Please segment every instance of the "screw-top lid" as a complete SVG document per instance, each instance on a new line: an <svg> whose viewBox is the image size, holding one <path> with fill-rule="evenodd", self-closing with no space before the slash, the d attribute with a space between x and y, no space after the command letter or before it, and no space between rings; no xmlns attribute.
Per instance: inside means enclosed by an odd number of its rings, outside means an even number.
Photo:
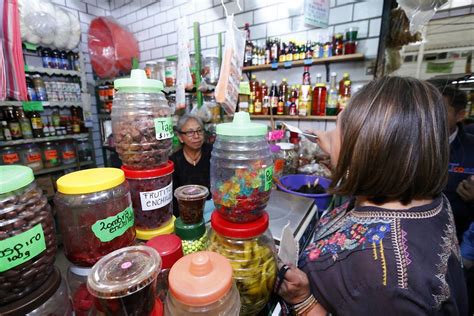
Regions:
<svg viewBox="0 0 474 316"><path fill-rule="evenodd" d="M181 200L190 201L205 199L209 195L209 191L205 186L199 185L185 185L179 187L175 190L174 195L177 199Z"/></svg>
<svg viewBox="0 0 474 316"><path fill-rule="evenodd" d="M324 87L327 86L323 83L318 83L317 82L316 87Z"/></svg>
<svg viewBox="0 0 474 316"><path fill-rule="evenodd" d="M161 267L161 258L156 250L147 246L132 246L119 249L114 251L100 259L92 268L92 270L88 277L87 283L87 287L90 293L98 298L112 299L118 298L132 294L140 290L150 284L156 278L160 271Z"/></svg>
<svg viewBox="0 0 474 316"><path fill-rule="evenodd" d="M115 168L93 168L90 169L73 172L63 176L57 180L57 186L58 192L65 194L84 194L102 191L115 187L123 183L125 180L124 172L122 170Z"/></svg>
<svg viewBox="0 0 474 316"><path fill-rule="evenodd" d="M351 84L351 81L349 80L345 80L344 82L344 86L345 85L347 86Z"/></svg>
<svg viewBox="0 0 474 316"><path fill-rule="evenodd" d="M269 217L267 212L263 212L263 214L261 217L254 221L246 223L237 223L226 221L219 212L214 211L211 216L211 225L215 232L222 236L230 238L240 239L253 238L263 234L268 228L269 224Z"/></svg>
<svg viewBox="0 0 474 316"><path fill-rule="evenodd" d="M345 72L343 75L343 78L349 78L349 73Z"/></svg>
<svg viewBox="0 0 474 316"><path fill-rule="evenodd" d="M120 92L124 92L131 93L129 92L138 93L158 93L163 90L164 87L162 81L152 79L148 79L144 70L140 69L132 69L131 73L130 78L115 79L114 84L114 88Z"/></svg>
<svg viewBox="0 0 474 316"><path fill-rule="evenodd" d="M188 306L205 306L214 303L226 295L231 290L232 284L232 268L228 260L223 256L213 252L203 251L190 254L177 261L170 270L169 279L169 288L170 292L176 300Z"/></svg>
<svg viewBox="0 0 474 316"><path fill-rule="evenodd" d="M153 248L158 252L160 256L162 261L162 265L161 269L168 269L172 267L176 261L183 257L182 245L182 241L177 235L173 234L168 234L155 237L146 242L146 245Z"/></svg>
<svg viewBox="0 0 474 316"><path fill-rule="evenodd" d="M217 125L216 132L217 135L236 136L265 136L267 133L267 126L263 124L255 123L251 123L249 112L238 112L234 114L233 122L227 123L222 123Z"/></svg>
<svg viewBox="0 0 474 316"><path fill-rule="evenodd" d="M124 172L126 178L131 179L143 179L159 177L167 175L173 172L174 170L174 163L170 160L162 167L153 169L145 170L135 170L129 169L124 166L120 167Z"/></svg>
<svg viewBox="0 0 474 316"><path fill-rule="evenodd" d="M17 190L26 186L34 181L34 176L33 172L31 168L25 166L15 165L8 166L0 166L0 194L2 194Z"/></svg>
<svg viewBox="0 0 474 316"><path fill-rule="evenodd" d="M201 222L194 224L187 224L183 223L183 222L179 216L174 223L175 227L175 232L181 239L186 240L196 240L198 239L204 235L206 231L205 224L204 220L201 220Z"/></svg>
<svg viewBox="0 0 474 316"><path fill-rule="evenodd" d="M280 147L283 150L293 150L295 146L294 144L290 143L277 143L276 145Z"/></svg>
<svg viewBox="0 0 474 316"><path fill-rule="evenodd" d="M144 230L136 229L136 238L140 240L149 240L157 236L168 234L170 234L174 232L174 223L176 219L173 215L170 220L160 228L148 230Z"/></svg>
<svg viewBox="0 0 474 316"><path fill-rule="evenodd" d="M256 75L254 73L251 77L252 79L256 79Z"/></svg>
<svg viewBox="0 0 474 316"><path fill-rule="evenodd" d="M276 153L280 151L281 149L281 147L277 145L272 145L271 144L270 149L272 153Z"/></svg>
<svg viewBox="0 0 474 316"><path fill-rule="evenodd" d="M265 84L266 82L266 80L262 80L262 84Z"/></svg>

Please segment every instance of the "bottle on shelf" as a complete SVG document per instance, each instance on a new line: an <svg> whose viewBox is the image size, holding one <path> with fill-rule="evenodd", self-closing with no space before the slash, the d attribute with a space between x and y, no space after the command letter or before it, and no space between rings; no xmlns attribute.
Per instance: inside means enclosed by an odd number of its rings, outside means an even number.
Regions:
<svg viewBox="0 0 474 316"><path fill-rule="evenodd" d="M43 128L41 116L39 112L37 111L33 111L29 113L29 116L31 123L33 135L35 138L39 138L44 137L43 132Z"/></svg>
<svg viewBox="0 0 474 316"><path fill-rule="evenodd" d="M60 55L59 51L55 49L56 50L52 50L51 57L51 59L50 68L59 69L60 67L61 62L60 59Z"/></svg>
<svg viewBox="0 0 474 316"><path fill-rule="evenodd" d="M244 58L244 66L250 66L252 65L252 61L253 47L254 47L253 43L250 38L251 38L250 33L250 28L249 30L250 24L246 22L244 30L246 31L246 40Z"/></svg>
<svg viewBox="0 0 474 316"><path fill-rule="evenodd" d="M319 116L324 116L326 113L326 96L327 92L326 87L324 83L317 83L313 91L312 102L312 115Z"/></svg>
<svg viewBox="0 0 474 316"><path fill-rule="evenodd" d="M258 65L259 63L259 58L258 47L256 46L254 46L252 50L252 60L251 64L254 65Z"/></svg>
<svg viewBox="0 0 474 316"><path fill-rule="evenodd" d="M279 98L277 84L276 80L273 80L269 95L270 99L270 104L271 108L270 110L273 115L276 115L277 113L278 101Z"/></svg>
<svg viewBox="0 0 474 316"><path fill-rule="evenodd" d="M316 78L316 84L318 83L322 83L322 75L321 73L317 73Z"/></svg>
<svg viewBox="0 0 474 316"><path fill-rule="evenodd" d="M34 89L36 93L36 97L38 101L47 101L48 99L46 89L44 82L42 78L39 74L36 74L32 76L32 78Z"/></svg>
<svg viewBox="0 0 474 316"><path fill-rule="evenodd" d="M303 116L305 116L310 115L311 111L311 105L312 89L311 85L301 85L299 92L299 94L298 115Z"/></svg>
<svg viewBox="0 0 474 316"><path fill-rule="evenodd" d="M271 62L271 44L269 40L269 39L266 40L265 51L265 64L270 64Z"/></svg>
<svg viewBox="0 0 474 316"><path fill-rule="evenodd" d="M278 61L281 63L285 62L286 60L286 55L284 53L286 49L286 44L284 43L282 43L280 48L279 57Z"/></svg>
<svg viewBox="0 0 474 316"><path fill-rule="evenodd" d="M298 115L299 111L299 92L300 88L299 85L295 85L292 90L292 107L294 103L295 109L295 114L293 115ZM291 108L290 111L291 112ZM291 115L291 113L289 114Z"/></svg>
<svg viewBox="0 0 474 316"><path fill-rule="evenodd" d="M81 131L80 121L78 113L78 108L74 106L71 106L70 108L71 120L73 132L75 134L79 134Z"/></svg>
<svg viewBox="0 0 474 316"><path fill-rule="evenodd" d="M239 93L238 102L239 107L239 111L249 112L249 95L245 94ZM243 77L241 77L240 80L241 84L243 81Z"/></svg>
<svg viewBox="0 0 474 316"><path fill-rule="evenodd" d="M302 80L302 85L311 85L311 78L309 70L309 66L304 66L304 70Z"/></svg>
<svg viewBox="0 0 474 316"><path fill-rule="evenodd" d="M332 45L331 36L329 35L327 35L325 41L323 45L323 57L325 58L332 57Z"/></svg>
<svg viewBox="0 0 474 316"><path fill-rule="evenodd" d="M40 52L42 60L42 64L44 68L52 68L51 62L52 60L51 54L51 50L50 49L45 47L46 48L42 48Z"/></svg>
<svg viewBox="0 0 474 316"><path fill-rule="evenodd" d="M283 104L283 114L288 115L289 111L289 106L288 99L289 90L287 80L286 78L283 78L281 84L280 82L279 91L279 95L282 100Z"/></svg>
<svg viewBox="0 0 474 316"><path fill-rule="evenodd" d="M73 126L71 120L71 118L67 116L64 117L65 121L66 133L68 135L72 135L73 133Z"/></svg>
<svg viewBox="0 0 474 316"><path fill-rule="evenodd" d="M343 110L347 105L350 99L351 95L351 82L350 80L346 80L345 82L344 80L344 88L343 92L340 96L339 101L339 112Z"/></svg>
<svg viewBox="0 0 474 316"><path fill-rule="evenodd" d="M27 118L23 110L19 106L17 109L17 114L23 136L23 138L28 139L29 139L33 138L33 134L30 120L31 119Z"/></svg>
<svg viewBox="0 0 474 316"><path fill-rule="evenodd" d="M28 101L37 101L37 96L33 82L29 74L26 74L25 76L26 80L27 92Z"/></svg>
<svg viewBox="0 0 474 316"><path fill-rule="evenodd" d="M46 122L42 120L43 130L43 136L45 137L49 137L50 135L48 126L47 122Z"/></svg>
<svg viewBox="0 0 474 316"><path fill-rule="evenodd" d="M272 41L271 48L271 63L278 63L279 59L279 43L277 39L275 39Z"/></svg>
<svg viewBox="0 0 474 316"><path fill-rule="evenodd" d="M339 33L336 33L333 38L332 49L333 47L333 56L338 56L343 55L344 45L343 38L343 34Z"/></svg>
<svg viewBox="0 0 474 316"><path fill-rule="evenodd" d="M332 116L337 115L338 107L338 101L339 95L338 97L337 78L337 73L333 72L331 74L330 83L330 87L328 93L327 101L326 114L328 116Z"/></svg>
<svg viewBox="0 0 474 316"><path fill-rule="evenodd" d="M10 130L6 121L2 121L1 124L2 122L3 133L5 141L10 141L12 140L12 136Z"/></svg>
<svg viewBox="0 0 474 316"><path fill-rule="evenodd" d="M259 88L259 83L256 78L256 75L252 75L249 83L250 87L250 93L249 107L249 112L252 114L256 112L255 110L256 98L256 92ZM250 111L251 108L252 111Z"/></svg>
<svg viewBox="0 0 474 316"><path fill-rule="evenodd" d="M261 90L262 102L262 113L263 115L267 115L269 114L270 106L270 98L268 94L268 87L265 80L262 80Z"/></svg>
<svg viewBox="0 0 474 316"><path fill-rule="evenodd" d="M6 110L6 117L8 124L12 139L15 140L21 139L23 137L20 123L18 117L17 112L14 107L8 107Z"/></svg>
<svg viewBox="0 0 474 316"><path fill-rule="evenodd" d="M47 123L48 121L47 125L50 136L56 136L56 130L53 125L52 125L49 117L47 117Z"/></svg>
<svg viewBox="0 0 474 316"><path fill-rule="evenodd" d="M297 105L298 99L296 86L292 86L290 91L289 94L288 102L290 103L289 106L289 113L287 113L291 116L296 116L297 114Z"/></svg>
<svg viewBox="0 0 474 316"><path fill-rule="evenodd" d="M345 72L343 75L343 77L339 82L339 95L342 95L344 91L344 83L346 80L350 80L350 78L349 73Z"/></svg>

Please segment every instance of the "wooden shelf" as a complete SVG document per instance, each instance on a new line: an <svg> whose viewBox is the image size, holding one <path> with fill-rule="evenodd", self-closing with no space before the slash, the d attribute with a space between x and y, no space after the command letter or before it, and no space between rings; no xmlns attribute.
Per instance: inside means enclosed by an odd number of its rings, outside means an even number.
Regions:
<svg viewBox="0 0 474 316"><path fill-rule="evenodd" d="M54 136L39 138L28 139L24 139L8 141L0 141L0 147L11 146L33 143L38 143L52 141L56 141L72 139L79 139L89 137L89 133L82 133L80 134L68 135L58 136Z"/></svg>
<svg viewBox="0 0 474 316"><path fill-rule="evenodd" d="M92 161L86 161L84 162L80 162L78 166L77 163L62 165L57 167L51 168L47 168L36 171L34 173L35 176L47 174L65 170L70 169L76 169L79 167L88 166L88 165L92 165L95 163Z"/></svg>
<svg viewBox="0 0 474 316"><path fill-rule="evenodd" d="M345 55L314 59L310 60L300 60L296 61L279 63L275 64L269 64L243 67L243 72L250 72L263 71L283 69L290 69L295 67L299 67L331 63L349 62L352 61L361 61L365 58L363 54L351 54L349 55Z"/></svg>
<svg viewBox="0 0 474 316"><path fill-rule="evenodd" d="M66 70L60 69L48 68L29 66L27 68L25 64L25 72L34 73L38 73L45 74L50 76L55 75L70 76L74 76L81 77L81 72L73 70Z"/></svg>
<svg viewBox="0 0 474 316"><path fill-rule="evenodd" d="M337 120L337 116L300 116L280 115L273 115L274 120L278 121L287 120L291 120L295 121L299 120L306 121L335 121ZM268 120L272 117L269 115L250 115L251 119L256 119Z"/></svg>

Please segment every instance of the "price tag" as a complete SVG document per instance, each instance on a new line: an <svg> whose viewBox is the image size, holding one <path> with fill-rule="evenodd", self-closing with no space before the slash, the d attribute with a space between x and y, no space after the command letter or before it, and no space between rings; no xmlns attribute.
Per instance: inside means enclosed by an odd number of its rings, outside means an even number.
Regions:
<svg viewBox="0 0 474 316"><path fill-rule="evenodd" d="M284 67L287 68L291 68L292 66L292 61L287 61L285 62L284 63Z"/></svg>
<svg viewBox="0 0 474 316"><path fill-rule="evenodd" d="M265 177L265 185L264 189L265 191L269 191L271 189L273 182L273 166L270 166L264 169Z"/></svg>
<svg viewBox="0 0 474 316"><path fill-rule="evenodd" d="M274 131L270 131L267 136L268 138L268 140L272 141L279 140L283 139L284 135L284 131L282 130L276 130Z"/></svg>
<svg viewBox="0 0 474 316"><path fill-rule="evenodd" d="M244 82L240 82L239 87L239 94L246 95L250 95L251 93L250 89L250 85L248 81Z"/></svg>
<svg viewBox="0 0 474 316"><path fill-rule="evenodd" d="M40 223L32 228L18 235L0 241L0 272L4 272L22 264L46 250L46 243L42 226Z"/></svg>
<svg viewBox="0 0 474 316"><path fill-rule="evenodd" d="M27 50L31 50L33 51L37 50L38 46L34 44L28 42L24 42L25 47Z"/></svg>
<svg viewBox="0 0 474 316"><path fill-rule="evenodd" d="M123 211L113 216L108 217L102 220L99 220L92 225L92 230L97 238L102 242L108 242L124 234L128 229L134 225L134 215L133 210L131 205Z"/></svg>
<svg viewBox="0 0 474 316"><path fill-rule="evenodd" d="M161 118L155 118L154 121L155 126L156 138L157 140L168 139L173 137L173 129L172 118L170 117L163 117Z"/></svg>
<svg viewBox="0 0 474 316"><path fill-rule="evenodd" d="M140 197L141 207L143 211L147 211L154 210L161 208L167 205L172 202L173 197L172 186L172 181L170 184L163 188L157 190L144 192L140 192Z"/></svg>
<svg viewBox="0 0 474 316"><path fill-rule="evenodd" d="M274 69L278 69L278 63L277 62L273 62L271 65L271 68Z"/></svg>
<svg viewBox="0 0 474 316"><path fill-rule="evenodd" d="M313 61L312 59L304 59L304 65L312 65Z"/></svg>
<svg viewBox="0 0 474 316"><path fill-rule="evenodd" d="M43 111L44 109L42 101L23 101L22 104L24 111Z"/></svg>

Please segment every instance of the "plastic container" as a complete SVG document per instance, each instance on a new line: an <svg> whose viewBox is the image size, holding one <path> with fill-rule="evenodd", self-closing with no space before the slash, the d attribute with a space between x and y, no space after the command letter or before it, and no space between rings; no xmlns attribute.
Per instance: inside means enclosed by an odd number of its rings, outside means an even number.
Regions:
<svg viewBox="0 0 474 316"><path fill-rule="evenodd" d="M78 140L77 141L77 150L78 158L80 162L92 161L93 160L92 149L88 139L80 139Z"/></svg>
<svg viewBox="0 0 474 316"><path fill-rule="evenodd" d="M176 235L180 237L182 241L182 246L184 255L186 255L195 252L206 250L208 247L209 241L205 224L203 218L200 223L194 224L186 224L182 222L181 218L177 218L175 222L175 231Z"/></svg>
<svg viewBox="0 0 474 316"><path fill-rule="evenodd" d="M156 294L159 299L163 302L165 301L167 293L168 293L169 285L168 279L170 270L175 263L183 256L182 244L181 240L177 235L171 234L167 234L165 235L158 236L147 241L146 245L155 249L159 254L162 260L161 270L157 278L156 289Z"/></svg>
<svg viewBox="0 0 474 316"><path fill-rule="evenodd" d="M211 157L211 191L216 210L231 222L249 222L257 219L262 216L263 211L270 197L273 171L273 161L269 145L266 139L267 126L263 124L251 123L249 113L235 113L233 123L225 123L217 125L216 132L216 138Z"/></svg>
<svg viewBox="0 0 474 316"><path fill-rule="evenodd" d="M173 197L173 193L172 174L174 170L174 165L172 161L169 161L164 167L155 169L143 170L131 170L125 167L122 167L129 184L131 196L135 217L135 223L136 229L143 230L153 230L161 227L169 222L173 214L173 207L172 203Z"/></svg>
<svg viewBox="0 0 474 316"><path fill-rule="evenodd" d="M252 222L243 224L233 223L225 220L223 216L217 212L213 212L211 219L210 243L209 250L220 254L229 259L233 269L233 277L240 294L242 307L239 315L257 315L265 306L268 302L272 292L278 269L277 267L276 250L273 238L269 229L269 216L265 211L259 219Z"/></svg>
<svg viewBox="0 0 474 316"><path fill-rule="evenodd" d="M47 142L42 145L43 161L43 163L45 168L53 168L58 166L61 165L61 157L58 148L56 144L51 142Z"/></svg>
<svg viewBox="0 0 474 316"><path fill-rule="evenodd" d="M134 217L128 183L126 182L123 170L112 168L94 168L70 173L58 179L57 184L57 191L54 201L61 233L63 237L65 255L69 261L76 265L87 267L94 265L100 258L117 249L132 245L135 240Z"/></svg>
<svg viewBox="0 0 474 316"><path fill-rule="evenodd" d="M117 91L113 100L112 121L112 128L116 150L124 165L129 169L142 170L158 168L167 163L171 151L173 132L171 110L162 92L163 86L162 82L155 80L147 79L144 70L134 69L131 73L131 78L114 80L114 86Z"/></svg>
<svg viewBox="0 0 474 316"><path fill-rule="evenodd" d="M168 58L165 64L165 81L166 87L172 87L176 85L177 75L177 64L176 57L172 57Z"/></svg>
<svg viewBox="0 0 474 316"><path fill-rule="evenodd" d="M208 190L205 186L197 185L186 185L177 188L174 193L178 203L179 209L179 213L181 221L186 224L196 224L200 223L203 219L203 215L205 203L206 199L209 194Z"/></svg>
<svg viewBox="0 0 474 316"><path fill-rule="evenodd" d="M37 145L33 143L32 144L28 144L26 145L22 148L20 153L22 158L23 164L29 167L34 171L38 171L42 169L43 169L42 153L41 150L38 145Z"/></svg>
<svg viewBox="0 0 474 316"><path fill-rule="evenodd" d="M28 295L8 305L0 307L0 313L2 316L13 315L40 316L48 315L49 316L72 316L72 307L69 299L69 295L66 283L61 277L61 275L58 269L54 267L53 273L49 274L45 282L42 283L40 287Z"/></svg>
<svg viewBox="0 0 474 316"><path fill-rule="evenodd" d="M24 166L0 166L0 239L2 250L2 256L0 260L0 306L24 297L43 284L48 277L53 272L56 250L56 242L54 221L48 201L34 180L33 170Z"/></svg>
<svg viewBox="0 0 474 316"><path fill-rule="evenodd" d="M155 237L167 234L170 234L174 232L174 224L176 219L173 215L167 224L165 224L160 228L152 230L142 230L136 229L136 238L140 240L149 240Z"/></svg>
<svg viewBox="0 0 474 316"><path fill-rule="evenodd" d="M92 269L72 265L68 267L67 276L67 282L74 312L76 316L92 316L97 314L97 310L95 308L94 300L95 300L94 296L91 294L87 288L87 279Z"/></svg>
<svg viewBox="0 0 474 316"><path fill-rule="evenodd" d="M19 152L13 147L3 147L1 151L1 163L4 165L20 164L21 162L21 157Z"/></svg>
<svg viewBox="0 0 474 316"><path fill-rule="evenodd" d="M316 204L320 213L326 210L330 203L332 198L332 195L328 193L320 194L307 194L294 191L301 187L301 186L314 183L316 179L319 179L319 183L323 188L327 189L331 182L330 180L322 177L299 174L295 175L290 175L280 178L280 181L283 186L277 184L279 189L288 193L315 199Z"/></svg>
<svg viewBox="0 0 474 316"><path fill-rule="evenodd" d="M298 154L295 148L295 145L291 143L279 143L275 144L280 147L282 149L281 150L278 155L280 159L284 160L284 164L283 168L282 175L296 174L297 173L298 165Z"/></svg>
<svg viewBox="0 0 474 316"><path fill-rule="evenodd" d="M282 176L285 163L281 150L281 147L277 145L271 145L271 150L273 158L274 168L273 173L274 177L279 178Z"/></svg>
<svg viewBox="0 0 474 316"><path fill-rule="evenodd" d="M121 316L138 315L148 315L153 311L155 304L156 280L161 268L161 260L157 251L150 247L144 246L133 246L120 249L113 252L104 257L94 265L91 272L88 277L87 287L90 293L97 298L96 308L107 315Z"/></svg>
<svg viewBox="0 0 474 316"><path fill-rule="evenodd" d="M76 153L76 149L74 144L73 141L65 141L60 144L60 148L62 160L63 164L72 164L76 162L77 160Z"/></svg>
<svg viewBox="0 0 474 316"><path fill-rule="evenodd" d="M217 56L208 56L204 58L203 63L203 68L201 72L202 76L207 84L216 85L217 85L218 79L219 79L220 67Z"/></svg>
<svg viewBox="0 0 474 316"><path fill-rule="evenodd" d="M177 261L171 269L169 277L169 285L170 289L166 300L164 316L183 316L194 315L219 316L223 315L230 316L235 316L239 315L240 305L240 301L238 292L232 280L232 268L228 260L224 257L216 253L206 251L192 254L184 257Z"/></svg>

